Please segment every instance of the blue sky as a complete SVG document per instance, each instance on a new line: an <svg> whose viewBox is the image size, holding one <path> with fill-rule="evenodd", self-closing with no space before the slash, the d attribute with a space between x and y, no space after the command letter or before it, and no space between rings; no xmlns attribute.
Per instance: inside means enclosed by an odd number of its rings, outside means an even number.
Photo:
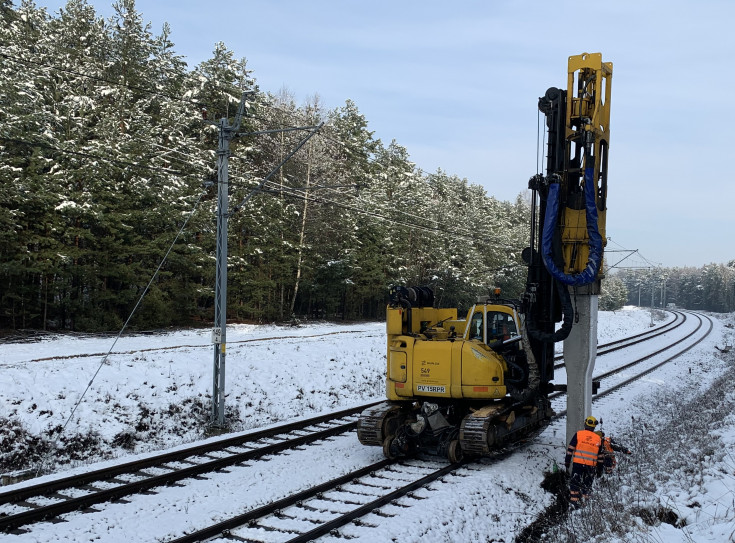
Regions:
<svg viewBox="0 0 735 543"><path fill-rule="evenodd" d="M317 93L329 109L353 100L369 122L369 128L386 144L397 139L420 169L432 173L438 168L482 186L498 199L511 200L526 189L528 178L537 172L537 100L550 86L565 86L568 55L600 51L613 65L607 234L611 239L608 249L637 249L645 259L634 256L625 261L628 265L698 266L735 259L732 164L733 91L735 58L735 2L723 0L677 1L546 2L517 0L447 1L249 0L245 1L139 0L135 4L156 35L167 20L177 50L192 67L210 56L216 42L221 41L239 58L245 57L261 89L275 93L286 87L300 103ZM100 15L111 15L112 0L90 0ZM66 2L38 0L37 4L55 12ZM608 263L616 262L624 253L609 253Z"/></svg>

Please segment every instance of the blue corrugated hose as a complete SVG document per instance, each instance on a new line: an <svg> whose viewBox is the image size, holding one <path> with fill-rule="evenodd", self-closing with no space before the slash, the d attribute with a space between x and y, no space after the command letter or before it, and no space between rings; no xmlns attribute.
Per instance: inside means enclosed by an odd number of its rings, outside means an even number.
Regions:
<svg viewBox="0 0 735 543"><path fill-rule="evenodd" d="M598 229L598 217L595 196L594 168L585 168L585 200L587 231L589 239L589 256L587 265L583 271L577 274L568 275L559 270L554 262L552 254L552 242L556 224L559 207L559 183L550 183L549 188L542 240L542 258L547 269L553 277L564 284L572 286L579 286L591 283L595 280L602 258L602 239Z"/></svg>

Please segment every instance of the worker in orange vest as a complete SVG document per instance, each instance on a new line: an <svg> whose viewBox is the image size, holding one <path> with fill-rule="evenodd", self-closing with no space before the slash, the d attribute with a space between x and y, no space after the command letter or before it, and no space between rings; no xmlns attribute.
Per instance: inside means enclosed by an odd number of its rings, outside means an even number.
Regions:
<svg viewBox="0 0 735 543"><path fill-rule="evenodd" d="M592 416L585 418L584 429L576 432L569 444L565 459L565 465L568 471L571 464L570 493L569 499L573 506L579 505L582 498L587 498L591 491L591 487L595 477L602 441L601 437L594 432L598 420Z"/></svg>
<svg viewBox="0 0 735 543"><path fill-rule="evenodd" d="M617 464L617 460L614 452L621 452L627 455L632 454L631 450L624 446L614 441L611 437L607 437L603 431L596 431L595 433L600 437L602 442L596 470L596 474L599 478L604 473L610 475Z"/></svg>

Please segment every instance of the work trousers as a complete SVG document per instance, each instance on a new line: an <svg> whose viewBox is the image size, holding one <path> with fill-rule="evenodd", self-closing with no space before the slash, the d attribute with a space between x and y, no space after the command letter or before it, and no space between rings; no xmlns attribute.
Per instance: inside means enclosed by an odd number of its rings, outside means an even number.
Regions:
<svg viewBox="0 0 735 543"><path fill-rule="evenodd" d="M589 497L595 476L595 467L585 465L578 463L573 463L571 476L569 486L570 494L569 499L572 504L579 504L581 499Z"/></svg>

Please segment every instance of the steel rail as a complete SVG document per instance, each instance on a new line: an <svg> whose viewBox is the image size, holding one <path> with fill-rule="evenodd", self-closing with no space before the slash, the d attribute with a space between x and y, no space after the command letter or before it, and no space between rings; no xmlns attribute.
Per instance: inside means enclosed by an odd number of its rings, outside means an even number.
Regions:
<svg viewBox="0 0 735 543"><path fill-rule="evenodd" d="M285 508L316 497L326 492L338 490L340 486L372 474L379 470L395 465L401 465L401 460L385 459L378 462L303 491L294 494L205 528L169 541L169 543L192 543L218 537L238 539L229 532L251 522L271 515ZM287 543L301 543L313 540L373 511L465 465L469 462L465 460L441 468L390 492L322 524L311 530L288 540Z"/></svg>
<svg viewBox="0 0 735 543"><path fill-rule="evenodd" d="M629 346L644 342L674 330L683 325L686 321L686 315L677 311L675 313L675 319L659 327L655 328L621 339L612 341L598 346L596 356L600 356L623 349ZM555 364L554 369L560 369L564 367L564 363ZM553 360L563 360L563 355L556 355Z"/></svg>
<svg viewBox="0 0 735 543"><path fill-rule="evenodd" d="M707 338L711 332L714 324L711 318L705 315L704 318L709 321L709 327L705 334L690 345L662 361L639 373L634 376L593 395L592 402L600 399L642 378L675 359L684 354ZM686 339L690 339L702 328L704 321L701 315L693 313L700 321L696 329L682 339L668 347L660 350L653 354L645 357L604 374L606 377L619 372L643 361L670 348ZM567 411L566 409L555 414L552 419L562 418L566 415Z"/></svg>
<svg viewBox="0 0 735 543"><path fill-rule="evenodd" d="M55 493L65 489L83 487L95 482L108 480L122 474L140 474L144 468L162 467L173 471L158 475L146 475L144 479L126 483L107 489L94 489L92 493L13 514L0 516L0 531L6 531L23 525L57 516L64 513L86 508L92 505L112 500L214 471L266 455L277 453L353 430L358 426L356 421L340 424L334 427L292 438L239 453L233 453L226 457L209 460L179 469L168 467L164 464L204 455L208 452L239 446L262 439L273 437L332 420L337 420L360 412L364 405L343 411L240 436L125 464L15 490L2 494L3 503L10 503Z"/></svg>

